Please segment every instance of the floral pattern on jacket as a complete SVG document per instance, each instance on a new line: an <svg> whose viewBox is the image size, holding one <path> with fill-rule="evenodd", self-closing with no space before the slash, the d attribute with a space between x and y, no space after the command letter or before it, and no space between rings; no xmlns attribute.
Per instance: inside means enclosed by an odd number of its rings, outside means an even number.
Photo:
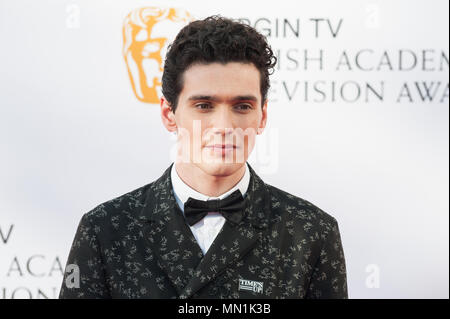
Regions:
<svg viewBox="0 0 450 319"><path fill-rule="evenodd" d="M175 200L170 177L171 166L155 181L99 205L82 216L67 261L67 265L74 264L79 267L80 286L71 288L65 284L71 273L65 272L59 298L283 298L348 298L345 259L337 220L309 202L263 182L250 165L250 185L244 197L246 204L242 221L237 226L226 222L204 256ZM257 285L262 289L252 289L250 285Z"/></svg>

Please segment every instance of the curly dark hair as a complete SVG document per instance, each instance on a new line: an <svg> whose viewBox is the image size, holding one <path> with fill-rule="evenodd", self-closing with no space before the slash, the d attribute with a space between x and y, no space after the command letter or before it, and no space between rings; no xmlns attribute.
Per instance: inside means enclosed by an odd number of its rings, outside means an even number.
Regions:
<svg viewBox="0 0 450 319"><path fill-rule="evenodd" d="M267 93L270 86L269 76L272 72L277 60L265 37L250 26L219 15L214 15L201 20L193 21L180 30L174 41L169 45L165 60L164 69L162 77L162 93L167 100L173 112L175 112L178 102L179 95L183 87L183 74L189 67L195 63L207 64L217 62L224 64L231 62L253 63L260 73L260 88L263 105L267 97Z"/></svg>

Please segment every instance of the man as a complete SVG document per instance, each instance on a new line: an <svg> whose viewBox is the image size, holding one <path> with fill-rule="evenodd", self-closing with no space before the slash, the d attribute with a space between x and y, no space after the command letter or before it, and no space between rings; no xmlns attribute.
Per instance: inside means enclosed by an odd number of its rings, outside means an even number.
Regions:
<svg viewBox="0 0 450 319"><path fill-rule="evenodd" d="M269 86L269 73L276 60L264 37L251 27L217 16L192 22L182 29L170 47L166 57L162 82L161 115L163 123L169 131L178 132L179 156L157 180L98 206L82 217L66 265L76 265L78 272L66 272L59 298L347 298L346 267L337 220L309 202L263 182L247 161L255 142L255 136L262 133L267 121L267 93ZM80 277L78 286L69 279L77 273Z"/></svg>

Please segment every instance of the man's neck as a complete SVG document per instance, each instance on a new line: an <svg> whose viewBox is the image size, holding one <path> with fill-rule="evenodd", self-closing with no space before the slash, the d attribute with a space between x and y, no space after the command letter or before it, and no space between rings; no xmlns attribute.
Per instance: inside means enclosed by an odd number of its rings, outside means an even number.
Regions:
<svg viewBox="0 0 450 319"><path fill-rule="evenodd" d="M231 175L216 175L216 176L208 174L197 166L190 163L175 163L175 168L177 173L181 180L195 190L207 196L218 197L232 188L243 178L246 169L246 163Z"/></svg>

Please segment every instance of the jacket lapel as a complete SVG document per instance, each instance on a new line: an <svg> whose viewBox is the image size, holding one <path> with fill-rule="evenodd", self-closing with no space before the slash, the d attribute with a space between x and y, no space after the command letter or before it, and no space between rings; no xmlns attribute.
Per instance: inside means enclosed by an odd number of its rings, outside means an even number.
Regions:
<svg viewBox="0 0 450 319"><path fill-rule="evenodd" d="M154 254L158 260L158 264L167 274L171 282L178 294L182 293L184 288L192 277L196 268L203 257L203 253L185 220L183 214L174 197L170 174L173 163L159 179L152 183L147 193L145 203L139 218L142 223L144 236L151 248L151 254Z"/></svg>
<svg viewBox="0 0 450 319"><path fill-rule="evenodd" d="M267 228L270 211L269 207L270 199L270 195L267 190L264 183L249 165L250 173L250 180L248 189L244 197L245 201L244 217L239 225L233 225L227 221L213 242L203 259L201 259L192 276L180 295L180 298L189 298L228 268L241 259L251 250L262 236L262 231Z"/></svg>

